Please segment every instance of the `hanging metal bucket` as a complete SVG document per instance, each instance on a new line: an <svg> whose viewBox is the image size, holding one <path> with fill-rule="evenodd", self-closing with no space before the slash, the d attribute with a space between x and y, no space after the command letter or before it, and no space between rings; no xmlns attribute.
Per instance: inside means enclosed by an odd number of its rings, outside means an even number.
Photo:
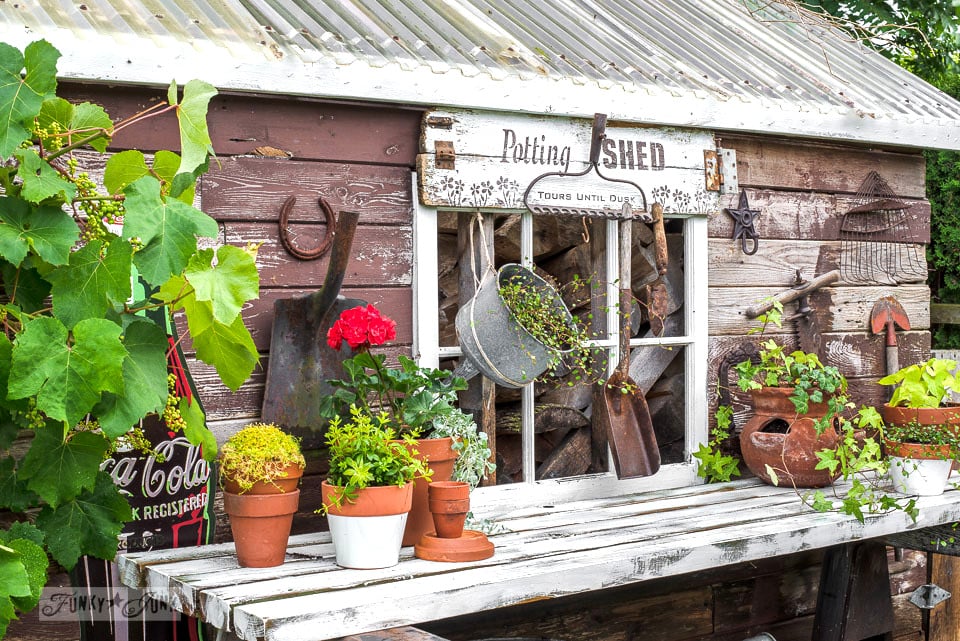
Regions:
<svg viewBox="0 0 960 641"><path fill-rule="evenodd" d="M520 388L526 386L543 373L558 353L535 338L519 324L499 293L502 285L518 281L522 286L538 293L548 300L553 312L562 317L571 327L575 327L575 321L556 289L529 269L517 264L505 264L496 273L488 272L482 280L474 297L458 311L455 323L462 352L466 359L457 370L456 374L469 378L479 372L499 385L510 388Z"/></svg>

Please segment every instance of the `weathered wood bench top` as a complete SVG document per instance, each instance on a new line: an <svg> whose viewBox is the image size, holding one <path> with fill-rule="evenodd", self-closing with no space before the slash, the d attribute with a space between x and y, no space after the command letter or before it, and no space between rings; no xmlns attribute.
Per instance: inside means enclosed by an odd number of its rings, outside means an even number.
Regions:
<svg viewBox="0 0 960 641"><path fill-rule="evenodd" d="M492 559L467 563L441 563L415 559L412 548L404 548L398 566L379 570L348 570L336 566L328 532L291 537L285 564L276 568L242 569L237 566L232 543L119 556L121 578L128 586L141 588L174 607L248 640L321 640L429 621L541 599L585 592L864 539L960 520L960 491L949 490L941 496L919 499L920 515L916 524L901 513L867 517L863 525L851 517L813 512L802 504L794 489L771 487L752 480L731 483L647 492L534 507L514 507L492 516L506 531L490 537L496 548Z"/></svg>

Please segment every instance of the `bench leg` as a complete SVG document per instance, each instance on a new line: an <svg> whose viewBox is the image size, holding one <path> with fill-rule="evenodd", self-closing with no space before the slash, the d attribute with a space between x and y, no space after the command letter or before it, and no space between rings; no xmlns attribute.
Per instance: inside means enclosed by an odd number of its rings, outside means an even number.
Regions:
<svg viewBox="0 0 960 641"><path fill-rule="evenodd" d="M879 542L869 540L829 548L825 554L821 572L813 632L813 641L892 641L894 623L889 581L886 546Z"/></svg>

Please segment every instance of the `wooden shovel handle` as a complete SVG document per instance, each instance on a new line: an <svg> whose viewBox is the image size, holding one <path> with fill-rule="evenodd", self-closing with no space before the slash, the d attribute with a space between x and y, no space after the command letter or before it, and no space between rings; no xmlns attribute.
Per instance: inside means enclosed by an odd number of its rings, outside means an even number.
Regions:
<svg viewBox="0 0 960 641"><path fill-rule="evenodd" d="M654 236L655 256L655 261L658 274L662 276L668 271L668 251L665 232L663 211L662 204L654 202L651 207L652 223Z"/></svg>
<svg viewBox="0 0 960 641"><path fill-rule="evenodd" d="M332 248L324 282L314 299L311 312L313 318L318 319L328 311L338 296L349 260L353 240L359 216L358 212L341 210L339 214L333 240Z"/></svg>

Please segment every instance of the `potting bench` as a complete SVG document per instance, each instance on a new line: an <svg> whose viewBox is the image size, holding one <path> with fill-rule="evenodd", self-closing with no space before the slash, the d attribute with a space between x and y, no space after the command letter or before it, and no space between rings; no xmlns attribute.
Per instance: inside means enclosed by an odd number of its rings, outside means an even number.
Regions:
<svg viewBox="0 0 960 641"><path fill-rule="evenodd" d="M477 512L479 517L493 517L504 531L490 536L497 550L491 559L466 563L441 563L415 559L412 548L404 548L399 565L381 570L349 570L336 566L328 532L292 536L283 566L261 569L238 568L232 543L123 555L118 558L122 581L241 640L308 640L315 641L405 626L547 598L575 594L812 549L825 548L960 520L960 491L950 490L940 496L919 499L920 516L915 524L903 513L867 517L863 524L848 516L814 512L803 505L793 489L772 487L751 479L730 483L654 491L531 506L494 506Z"/></svg>

